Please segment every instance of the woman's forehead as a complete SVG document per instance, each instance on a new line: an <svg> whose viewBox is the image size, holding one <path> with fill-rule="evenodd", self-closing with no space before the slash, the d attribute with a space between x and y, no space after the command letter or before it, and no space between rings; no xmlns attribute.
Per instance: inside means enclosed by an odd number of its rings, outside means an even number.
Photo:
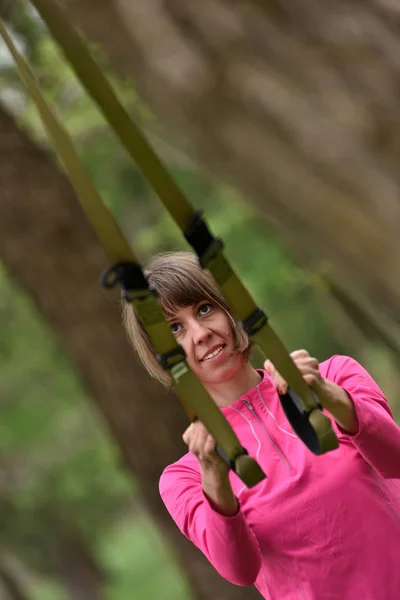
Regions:
<svg viewBox="0 0 400 600"><path fill-rule="evenodd" d="M196 311L199 305L203 302L210 302L209 298L199 298L201 299L188 303L185 302L180 304L170 304L166 306L164 304L164 311L168 319L176 318L177 316L182 315L189 314Z"/></svg>

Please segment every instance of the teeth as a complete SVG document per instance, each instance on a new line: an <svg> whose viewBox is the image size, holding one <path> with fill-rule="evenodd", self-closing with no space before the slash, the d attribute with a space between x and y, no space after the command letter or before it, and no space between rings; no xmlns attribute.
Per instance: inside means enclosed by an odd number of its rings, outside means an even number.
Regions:
<svg viewBox="0 0 400 600"><path fill-rule="evenodd" d="M210 359L214 357L218 354L223 350L223 346L221 346L213 352L206 356L203 360L204 361Z"/></svg>

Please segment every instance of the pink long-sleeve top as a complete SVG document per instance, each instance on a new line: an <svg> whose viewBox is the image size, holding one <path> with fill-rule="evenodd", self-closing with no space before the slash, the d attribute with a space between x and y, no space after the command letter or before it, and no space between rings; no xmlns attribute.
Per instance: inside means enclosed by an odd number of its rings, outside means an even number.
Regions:
<svg viewBox="0 0 400 600"><path fill-rule="evenodd" d="M237 515L227 517L214 510L203 492L198 460L190 452L165 469L160 479L160 493L166 507L182 533L200 549L223 578L239 586L255 585L265 599L276 600L400 600L400 430L393 419L389 406L381 390L363 367L350 357L336 355L319 365L321 374L346 390L355 405L359 426L355 435L346 434L333 422L340 443L338 449L317 457L294 435L283 411L274 385L269 375L262 370L263 381L230 405L221 409L242 444L259 463L268 478L249 490L234 473L230 472L230 481L239 504Z"/></svg>

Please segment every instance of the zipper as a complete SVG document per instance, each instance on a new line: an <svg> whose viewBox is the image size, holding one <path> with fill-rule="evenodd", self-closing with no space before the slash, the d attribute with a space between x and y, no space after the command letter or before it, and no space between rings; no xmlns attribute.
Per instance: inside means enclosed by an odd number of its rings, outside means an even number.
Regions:
<svg viewBox="0 0 400 600"><path fill-rule="evenodd" d="M241 400L250 411L256 420L261 426L266 435L279 454L286 465L289 471L293 471L287 459L274 440L270 435L265 428L263 423L256 413L252 405L249 401L245 400Z"/></svg>

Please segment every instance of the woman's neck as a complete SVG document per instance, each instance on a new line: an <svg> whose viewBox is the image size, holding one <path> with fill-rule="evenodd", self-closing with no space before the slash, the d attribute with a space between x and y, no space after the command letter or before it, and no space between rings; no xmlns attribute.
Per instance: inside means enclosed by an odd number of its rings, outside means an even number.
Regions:
<svg viewBox="0 0 400 600"><path fill-rule="evenodd" d="M220 383L204 384L204 386L218 407L222 408L231 404L251 389L260 383L262 377L247 361L243 368L239 369L235 375L229 379Z"/></svg>

